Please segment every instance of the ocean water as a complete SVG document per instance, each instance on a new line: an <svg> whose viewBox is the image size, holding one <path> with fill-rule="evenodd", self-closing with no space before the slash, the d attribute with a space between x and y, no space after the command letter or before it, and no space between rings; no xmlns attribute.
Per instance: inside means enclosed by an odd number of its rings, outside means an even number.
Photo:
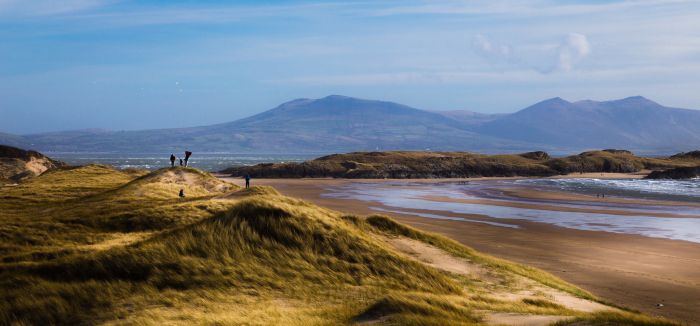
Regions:
<svg viewBox="0 0 700 326"><path fill-rule="evenodd" d="M645 199L670 200L700 202L700 179L696 179L686 180L655 180L633 179L528 179L518 180L514 182L517 185L542 188L593 195L603 193L607 195Z"/></svg>
<svg viewBox="0 0 700 326"><path fill-rule="evenodd" d="M570 203L548 202L546 204L561 207L563 211L532 208L522 208L497 205L431 200L432 197L445 197L457 199L488 199L494 201L531 201L535 203L542 203L537 200L526 200L504 196L502 188L530 186L562 189L563 185L574 187L565 181L544 179L540 180L523 180L480 181L461 183L413 183L409 182L383 183L354 183L328 188L323 196L332 198L362 200L368 202L371 209L381 212L405 214L437 219L443 219L490 224L495 226L514 228L519 227L511 220L522 220L555 225L560 227L583 230L630 234L661 238L690 241L700 243L700 208L692 206L631 205L627 203L615 203L599 201ZM698 200L693 180L687 185L674 187L671 181L664 181L663 187L644 180L628 183L605 182L601 184L594 180L577 180L575 184L590 185L594 191L603 191L609 194L619 188L630 193L645 198L650 191L659 196L680 196ZM632 215L621 215L600 213L605 210L620 210ZM578 208L589 208L598 212L565 211L567 207ZM658 217L657 213L673 213L679 217ZM477 215L475 219L461 217L455 214ZM589 192L588 187L580 186ZM685 181L674 181L680 184Z"/></svg>
<svg viewBox="0 0 700 326"><path fill-rule="evenodd" d="M171 153L136 153L132 154L114 153L67 153L49 152L45 154L55 159L63 161L71 165L82 165L95 163L111 165L118 169L135 168L153 170L170 165L169 157ZM322 155L318 154L253 154L231 153L199 153L195 152L189 160L189 166L212 172L219 171L232 166L244 166L262 163L299 162L315 158ZM175 153L176 156L180 155L184 157L185 154Z"/></svg>

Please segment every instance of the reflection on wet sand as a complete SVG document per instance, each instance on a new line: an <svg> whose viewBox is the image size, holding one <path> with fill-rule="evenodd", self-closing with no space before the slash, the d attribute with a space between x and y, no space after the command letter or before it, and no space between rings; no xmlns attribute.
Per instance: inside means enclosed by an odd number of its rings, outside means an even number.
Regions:
<svg viewBox="0 0 700 326"><path fill-rule="evenodd" d="M456 219L450 213L487 216L496 219L525 220L581 230L612 232L688 241L700 243L700 207L678 205L670 206L656 203L591 201L587 202L567 202L513 197L503 190L517 185L514 181L499 181L497 182L440 183L433 184L404 182L384 183L351 183L328 187L322 196L330 198L359 200L379 203L382 207L372 207L377 211L387 211L424 217L444 219ZM499 226L512 227L516 225L507 223L497 222ZM431 212L416 212L411 210L427 210ZM489 222L481 219L480 223Z"/></svg>

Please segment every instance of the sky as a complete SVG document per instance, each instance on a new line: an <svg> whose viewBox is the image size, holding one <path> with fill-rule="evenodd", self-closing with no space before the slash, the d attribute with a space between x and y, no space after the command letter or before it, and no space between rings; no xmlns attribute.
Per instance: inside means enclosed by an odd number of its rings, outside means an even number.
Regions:
<svg viewBox="0 0 700 326"><path fill-rule="evenodd" d="M206 125L244 118L297 98L318 98L333 94L392 101L427 110L468 110L487 113L513 112L548 98L607 100L641 95L668 106L700 109L700 1L649 0L627 1L480 0L466 1L218 1L0 0L0 132L20 134L91 128L125 130Z"/></svg>

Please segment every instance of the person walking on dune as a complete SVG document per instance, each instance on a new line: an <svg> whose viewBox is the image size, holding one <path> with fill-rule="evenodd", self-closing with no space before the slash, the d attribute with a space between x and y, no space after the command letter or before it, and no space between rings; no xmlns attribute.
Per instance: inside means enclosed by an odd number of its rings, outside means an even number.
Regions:
<svg viewBox="0 0 700 326"><path fill-rule="evenodd" d="M248 189L250 188L250 180L251 178L249 174L246 174L245 177L245 188Z"/></svg>
<svg viewBox="0 0 700 326"><path fill-rule="evenodd" d="M173 153L170 157L171 167L174 167L175 162L176 158Z"/></svg>
<svg viewBox="0 0 700 326"><path fill-rule="evenodd" d="M192 154L193 153L189 151L185 151L185 153L184 166L187 167L188 165L188 161L190 157Z"/></svg>

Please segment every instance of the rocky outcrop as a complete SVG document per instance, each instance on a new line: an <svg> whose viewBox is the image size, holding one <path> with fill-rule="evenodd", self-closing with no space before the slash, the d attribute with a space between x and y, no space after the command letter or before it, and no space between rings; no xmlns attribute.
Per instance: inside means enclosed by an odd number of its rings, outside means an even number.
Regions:
<svg viewBox="0 0 700 326"><path fill-rule="evenodd" d="M694 167L682 167L664 170L662 171L654 171L644 178L649 179L685 179L700 178L700 166L696 166Z"/></svg>
<svg viewBox="0 0 700 326"><path fill-rule="evenodd" d="M521 156L529 159L541 161L542 160L547 160L551 159L550 155L546 152L542 151L535 151L533 152L529 152L521 154L519 155Z"/></svg>
<svg viewBox="0 0 700 326"><path fill-rule="evenodd" d="M684 152L673 155L669 158L673 159L684 160L691 159L695 159L700 160L700 150L695 150L697 151Z"/></svg>
<svg viewBox="0 0 700 326"><path fill-rule="evenodd" d="M633 155L633 153L632 152L628 150L614 149L604 149L603 152L606 152L614 154L624 154Z"/></svg>
<svg viewBox="0 0 700 326"><path fill-rule="evenodd" d="M60 161L54 160L36 151L26 150L10 146L0 145L0 183L16 183L41 174L48 170L57 168L67 165Z"/></svg>

